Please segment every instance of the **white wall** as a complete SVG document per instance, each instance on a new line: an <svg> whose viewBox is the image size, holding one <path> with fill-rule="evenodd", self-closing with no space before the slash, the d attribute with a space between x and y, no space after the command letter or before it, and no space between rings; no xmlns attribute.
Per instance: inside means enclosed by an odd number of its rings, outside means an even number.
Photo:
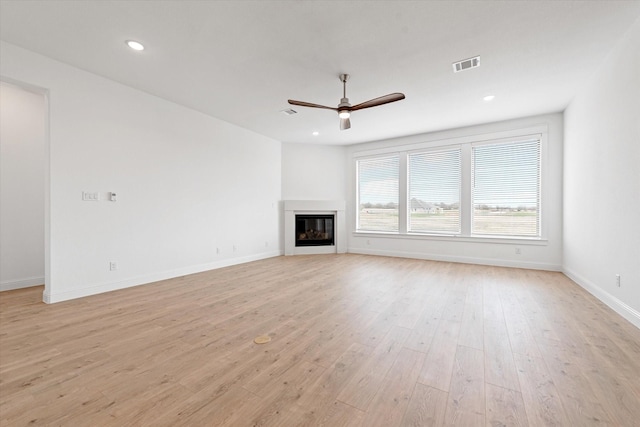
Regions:
<svg viewBox="0 0 640 427"><path fill-rule="evenodd" d="M283 200L346 200L346 148L342 146L334 146L302 144L282 143L282 194Z"/></svg>
<svg viewBox="0 0 640 427"><path fill-rule="evenodd" d="M640 328L640 23L639 19L609 55L589 85L584 88L565 111L564 200L564 270L566 274L635 324ZM621 287L616 286L615 274L621 275Z"/></svg>
<svg viewBox="0 0 640 427"><path fill-rule="evenodd" d="M349 194L347 198L349 228L351 232L348 252L448 261L560 271L562 267L562 167L563 123L562 114L558 113L506 121L439 132L355 145L348 148L348 182ZM369 233L355 233L356 208L355 203L355 158L362 154L393 149L404 150L424 144L438 144L438 141L447 141L480 137L478 141L488 137L531 128L547 128L547 146L542 155L543 163L542 216L543 240L534 242L527 241L447 237L439 237L384 235ZM516 254L516 248L520 248L520 254Z"/></svg>
<svg viewBox="0 0 640 427"><path fill-rule="evenodd" d="M45 288L45 301L53 302L281 254L278 203L281 193L281 143L230 124L3 42L1 48L0 76L45 88L49 91L50 197L50 270ZM99 202L82 202L82 191L101 193ZM106 201L107 193L117 192L117 202ZM110 261L117 261L117 271L109 271Z"/></svg>
<svg viewBox="0 0 640 427"><path fill-rule="evenodd" d="M325 145L282 143L282 199L290 201L346 201L346 148L342 146L331 146ZM285 242L283 234L281 244L286 254L290 255L294 253L323 253L328 250L336 249L339 254L346 250L346 228L344 219L345 211L337 212L337 243L336 248L328 247L294 248L293 241ZM284 231L285 221L293 221L293 212L285 213L281 226Z"/></svg>
<svg viewBox="0 0 640 427"><path fill-rule="evenodd" d="M0 82L0 290L16 289L44 283L44 243L45 161L45 128L46 106L44 94L24 90L16 86Z"/></svg>

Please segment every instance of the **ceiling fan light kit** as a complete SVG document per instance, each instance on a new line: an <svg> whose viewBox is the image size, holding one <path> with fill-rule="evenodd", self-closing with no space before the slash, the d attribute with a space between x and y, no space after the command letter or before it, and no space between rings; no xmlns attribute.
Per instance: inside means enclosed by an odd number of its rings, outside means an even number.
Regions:
<svg viewBox="0 0 640 427"><path fill-rule="evenodd" d="M341 74L339 77L343 85L343 95L338 106L334 108L322 105L288 99L288 104L313 108L327 109L337 111L340 119L340 129L343 130L349 129L351 126L350 120L351 112L354 111L377 106L405 99L405 95L401 93L394 93L375 98L353 106L349 102L349 100L346 95L346 83L349 77L349 74Z"/></svg>

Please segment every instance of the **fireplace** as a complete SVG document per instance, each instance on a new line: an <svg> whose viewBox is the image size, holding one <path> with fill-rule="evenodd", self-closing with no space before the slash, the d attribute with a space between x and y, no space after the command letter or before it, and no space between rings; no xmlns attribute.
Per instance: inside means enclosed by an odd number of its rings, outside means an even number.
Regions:
<svg viewBox="0 0 640 427"><path fill-rule="evenodd" d="M347 240L345 210L345 201L321 200L284 200L284 255L298 255L346 253L347 245Z"/></svg>
<svg viewBox="0 0 640 427"><path fill-rule="evenodd" d="M334 215L306 214L295 214L295 246L319 246L334 245Z"/></svg>

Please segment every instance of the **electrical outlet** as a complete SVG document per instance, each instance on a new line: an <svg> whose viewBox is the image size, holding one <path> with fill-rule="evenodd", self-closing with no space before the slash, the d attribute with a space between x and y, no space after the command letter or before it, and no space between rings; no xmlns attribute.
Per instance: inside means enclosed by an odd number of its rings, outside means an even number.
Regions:
<svg viewBox="0 0 640 427"><path fill-rule="evenodd" d="M218 254L219 256L220 252L221 252L219 247L217 247L216 250L216 254Z"/></svg>
<svg viewBox="0 0 640 427"><path fill-rule="evenodd" d="M617 274L615 275L616 279L616 283L617 287L621 287L621 279L620 274Z"/></svg>
<svg viewBox="0 0 640 427"><path fill-rule="evenodd" d="M117 270L117 262L111 262L109 263L110 271L114 271Z"/></svg>
<svg viewBox="0 0 640 427"><path fill-rule="evenodd" d="M268 247L269 245L268 241L265 241L265 247Z"/></svg>
<svg viewBox="0 0 640 427"><path fill-rule="evenodd" d="M233 247L233 252L236 252L237 248L234 244Z"/></svg>
<svg viewBox="0 0 640 427"><path fill-rule="evenodd" d="M521 248L517 247L515 249L515 253L516 255L520 255L521 253Z"/></svg>

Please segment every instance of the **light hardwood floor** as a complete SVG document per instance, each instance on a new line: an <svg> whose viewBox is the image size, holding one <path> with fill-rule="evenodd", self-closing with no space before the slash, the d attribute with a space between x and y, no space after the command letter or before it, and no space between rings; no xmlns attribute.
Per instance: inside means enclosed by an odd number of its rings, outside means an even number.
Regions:
<svg viewBox="0 0 640 427"><path fill-rule="evenodd" d="M500 426L504 425L543 426L640 425L640 331L560 273L357 255L325 255L274 258L51 305L41 303L42 287L0 293L0 426L45 425L88 426L240 426L267 425L292 426ZM254 344L254 337L268 333L272 339L268 344Z"/></svg>

